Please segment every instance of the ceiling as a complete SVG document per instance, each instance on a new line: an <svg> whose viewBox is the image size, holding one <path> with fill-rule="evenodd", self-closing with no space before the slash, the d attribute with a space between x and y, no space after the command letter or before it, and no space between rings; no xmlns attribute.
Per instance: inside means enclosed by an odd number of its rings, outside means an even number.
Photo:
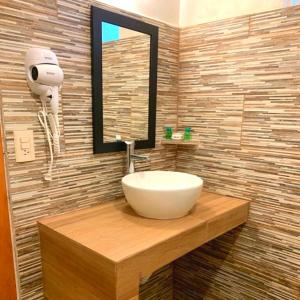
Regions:
<svg viewBox="0 0 300 300"><path fill-rule="evenodd" d="M202 23L243 15L257 13L285 7L300 4L300 0L96 0L125 10L161 21L177 27L185 27Z"/></svg>

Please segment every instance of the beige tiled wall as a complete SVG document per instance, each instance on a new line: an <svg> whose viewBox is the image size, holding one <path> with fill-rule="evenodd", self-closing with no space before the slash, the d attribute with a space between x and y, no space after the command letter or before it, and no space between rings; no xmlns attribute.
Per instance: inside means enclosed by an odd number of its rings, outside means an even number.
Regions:
<svg viewBox="0 0 300 300"><path fill-rule="evenodd" d="M97 155L93 154L92 134L90 38L90 9L91 1L76 0L20 1L0 1L0 85L5 135L10 204L12 220L21 299L42 299L42 279L38 236L36 222L39 218L97 204L102 201L111 200L122 195L120 180L124 174L125 154L120 152ZM32 95L26 84L24 69L24 59L26 51L33 46L50 47L57 55L65 76L62 92L60 113L63 132L62 141L64 145L64 151L55 163L54 180L50 183L44 182L42 175L46 172L48 155L44 134L36 116L40 106L37 98ZM160 31L158 77L157 118L157 139L159 140L165 123L176 124L178 86L177 82L178 38L178 29L150 20L144 20L158 26ZM20 129L34 129L36 161L27 163L16 163L13 140L13 131ZM162 169L175 169L175 147L164 148L157 143L156 149L150 151L151 163L141 163L139 168ZM155 298L156 292L162 295L169 294L162 279L162 290L156 283L150 292L148 284L142 293ZM169 280L167 276L157 274L158 278Z"/></svg>
<svg viewBox="0 0 300 300"><path fill-rule="evenodd" d="M198 150L179 149L177 155L177 170L194 173L204 178L206 188L212 191L252 200L249 221L245 226L232 231L178 260L175 264L174 270L176 299L265 300L299 300L300 248L299 240L300 224L299 202L300 198L300 6L292 8L279 10L189 27L180 31L179 109L178 122L180 127L191 126L199 136L200 146Z"/></svg>
<svg viewBox="0 0 300 300"><path fill-rule="evenodd" d="M299 139L300 29L300 8L296 7L189 27L181 30L180 57L179 52L179 30L151 20L145 20L160 27L159 46L157 122L157 148L150 151L151 163L139 164L139 169L176 169L201 175L208 190L252 200L250 219L247 225L232 231L178 260L174 265L175 299L215 299L296 300L299 296L299 210L300 184ZM124 153L92 154L92 141L90 54L90 1L77 0L23 1L0 1L0 91L4 124L10 202L21 299L43 299L40 257L36 220L42 217L96 204L122 195L120 180L124 173ZM46 171L48 154L43 132L37 120L39 103L27 88L24 72L24 57L26 50L33 46L50 47L56 52L65 74L60 111L64 151L56 163L53 183L43 183L42 174ZM162 134L164 124L177 125L177 107L179 127L192 126L200 140L199 150L177 149L172 146L164 148L158 142ZM159 270L141 290L141 299L172 299L172 266ZM15 163L13 129L34 129L37 161L21 164Z"/></svg>

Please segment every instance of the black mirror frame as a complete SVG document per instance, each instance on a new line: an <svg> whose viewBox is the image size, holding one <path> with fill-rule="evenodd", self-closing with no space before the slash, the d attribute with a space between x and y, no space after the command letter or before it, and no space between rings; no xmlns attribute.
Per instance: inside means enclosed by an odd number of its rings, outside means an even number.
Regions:
<svg viewBox="0 0 300 300"><path fill-rule="evenodd" d="M158 40L158 27L154 26L132 18L122 15L101 9L91 5L91 33L92 67L92 100L93 122L93 143L94 153L116 152L126 150L126 145L122 142L114 142L104 143L103 130L103 94L102 71L102 22L110 23L150 35L150 59L149 82L149 100L148 123L148 140L139 140L135 143L136 149L155 148L156 117L156 105L157 83Z"/></svg>

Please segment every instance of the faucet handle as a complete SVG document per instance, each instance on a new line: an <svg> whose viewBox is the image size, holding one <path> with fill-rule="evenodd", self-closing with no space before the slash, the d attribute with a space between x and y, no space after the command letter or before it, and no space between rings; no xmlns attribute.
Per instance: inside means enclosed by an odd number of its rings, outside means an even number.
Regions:
<svg viewBox="0 0 300 300"><path fill-rule="evenodd" d="M132 154L134 153L135 145L135 141L133 140L125 140L124 143L126 144L127 152L127 153Z"/></svg>
<svg viewBox="0 0 300 300"><path fill-rule="evenodd" d="M143 161L141 160L145 161L149 161L150 159L150 157L149 156L141 155L131 154L131 159L135 161Z"/></svg>

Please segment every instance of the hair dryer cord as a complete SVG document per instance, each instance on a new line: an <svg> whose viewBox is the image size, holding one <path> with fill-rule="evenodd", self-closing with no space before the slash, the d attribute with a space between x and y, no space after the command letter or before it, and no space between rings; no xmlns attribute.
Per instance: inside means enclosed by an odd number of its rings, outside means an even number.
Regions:
<svg viewBox="0 0 300 300"><path fill-rule="evenodd" d="M46 181L50 181L52 180L52 176L53 160L53 152L51 138L52 136L50 131L48 127L47 120L47 109L46 105L42 100L42 110L38 112L38 118L41 124L45 131L46 136L48 143L50 155L50 161L48 171L44 176L44 178Z"/></svg>

